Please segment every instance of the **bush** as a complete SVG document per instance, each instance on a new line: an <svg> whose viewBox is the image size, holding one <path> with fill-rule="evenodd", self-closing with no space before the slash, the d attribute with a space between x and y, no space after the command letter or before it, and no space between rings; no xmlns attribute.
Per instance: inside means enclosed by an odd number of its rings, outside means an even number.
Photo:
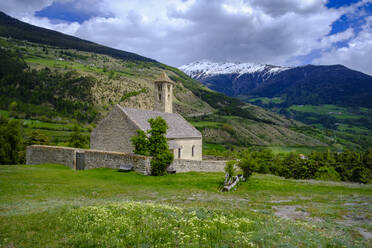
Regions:
<svg viewBox="0 0 372 248"><path fill-rule="evenodd" d="M69 147L82 148L89 148L89 144L88 137L84 136L81 132L81 130L79 126L77 125L75 125L72 133L69 138L68 145Z"/></svg>
<svg viewBox="0 0 372 248"><path fill-rule="evenodd" d="M17 120L10 120L3 118L0 114L0 164L14 164L23 163L25 159L24 147L21 132L21 123Z"/></svg>
<svg viewBox="0 0 372 248"><path fill-rule="evenodd" d="M324 166L324 167L319 168L315 175L315 177L317 180L332 181L341 181L341 178L338 172L332 167L328 167Z"/></svg>
<svg viewBox="0 0 372 248"><path fill-rule="evenodd" d="M358 167L353 168L351 176L351 181L355 182L364 183L368 183L369 181L369 176L371 173L371 171L366 168L360 166L356 166Z"/></svg>
<svg viewBox="0 0 372 248"><path fill-rule="evenodd" d="M247 179L251 176L255 169L256 165L256 160L250 156L246 156L240 160L237 165L240 167L243 172L243 176Z"/></svg>
<svg viewBox="0 0 372 248"><path fill-rule="evenodd" d="M235 174L235 166L236 162L235 160L231 160L227 162L225 168L224 167L225 172L229 175L229 178L233 177Z"/></svg>
<svg viewBox="0 0 372 248"><path fill-rule="evenodd" d="M166 168L172 163L173 159L173 153L170 152L165 135L168 128L166 121L162 117L158 117L154 119L152 118L148 120L150 125L151 129L147 131L147 134L139 129L137 132L137 136L133 136L131 139L132 143L135 148L134 153L147 156L152 156L151 165L151 174L157 176L166 174Z"/></svg>

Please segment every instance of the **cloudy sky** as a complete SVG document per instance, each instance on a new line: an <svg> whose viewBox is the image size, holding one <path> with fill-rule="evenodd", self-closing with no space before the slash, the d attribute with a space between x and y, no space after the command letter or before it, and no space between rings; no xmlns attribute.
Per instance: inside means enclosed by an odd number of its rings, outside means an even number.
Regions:
<svg viewBox="0 0 372 248"><path fill-rule="evenodd" d="M1 0L0 9L6 13L25 22L59 31L112 47L140 54L170 65L176 66L202 59L209 59L215 61L230 61L253 62L287 66L310 64L343 64L349 67L372 75L372 0L171 0Z"/></svg>

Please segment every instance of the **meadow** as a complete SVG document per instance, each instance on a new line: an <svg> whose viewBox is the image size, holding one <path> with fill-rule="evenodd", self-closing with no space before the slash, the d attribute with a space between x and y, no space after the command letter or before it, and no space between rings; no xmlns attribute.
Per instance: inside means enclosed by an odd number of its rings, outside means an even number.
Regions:
<svg viewBox="0 0 372 248"><path fill-rule="evenodd" d="M30 166L20 165L0 166L0 247L370 247L372 227L372 185L302 180L290 180L270 175L254 174L247 182L240 184L237 190L226 194L219 191L224 177L224 173L192 173L174 174L161 177L144 176L132 172L125 173L110 169L96 169L84 171L73 171L65 166L47 164Z"/></svg>

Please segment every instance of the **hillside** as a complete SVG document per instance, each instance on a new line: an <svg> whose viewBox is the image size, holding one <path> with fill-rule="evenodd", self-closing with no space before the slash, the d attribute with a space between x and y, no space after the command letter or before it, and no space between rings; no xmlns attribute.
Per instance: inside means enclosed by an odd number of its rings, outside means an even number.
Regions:
<svg viewBox="0 0 372 248"><path fill-rule="evenodd" d="M341 65L323 66L310 65L290 68L277 66L235 62L217 63L205 60L188 64L180 67L185 73L198 80L212 89L268 109L316 127L335 131L332 135L359 144L359 147L372 146L372 120L372 76L351 70Z"/></svg>
<svg viewBox="0 0 372 248"><path fill-rule="evenodd" d="M43 124L24 125L29 133L33 127L43 132L47 130L53 144L65 143L72 122L76 120L86 126L86 132L92 129L97 122L104 117L115 103L130 107L152 109L153 101L153 82L164 70L176 83L174 109L191 121L204 134L206 149L210 143L225 146L267 145L274 146L322 146L334 142L323 135L304 134L297 128L303 125L266 110L211 90L189 77L178 69L141 57L128 57L124 59L117 55L112 55L108 48L90 51L79 46L88 42L44 29L31 26L2 15L0 27L0 33L6 37L0 38L1 52L0 61L1 65L0 74L0 106L2 113L20 119L26 124L30 118ZM59 43L51 45L55 35L60 35ZM56 135L60 131L64 131L64 135ZM44 40L34 40L40 36ZM32 30L38 31L36 36ZM66 128L58 127L65 124Z"/></svg>

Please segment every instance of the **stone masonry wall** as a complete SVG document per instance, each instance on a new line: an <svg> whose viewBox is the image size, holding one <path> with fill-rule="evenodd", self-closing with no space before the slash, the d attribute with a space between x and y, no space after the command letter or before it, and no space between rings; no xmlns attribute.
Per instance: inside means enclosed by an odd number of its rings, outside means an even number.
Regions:
<svg viewBox="0 0 372 248"><path fill-rule="evenodd" d="M76 170L76 153L84 153L84 169L103 168L107 168L120 169L120 167L125 167L132 166L133 170L144 175L149 175L151 170L151 157L149 157L127 153L103 151L99 150L91 150L63 147L35 145L27 147L26 158L26 164L30 165L48 163L62 164ZM223 172L226 162L224 161L203 161L197 160L175 159L168 169L176 171L176 173L189 172L193 171L196 172Z"/></svg>
<svg viewBox="0 0 372 248"><path fill-rule="evenodd" d="M76 149L74 148L63 147L49 146L37 145L27 146L26 157L26 164L31 165L47 163L62 164L74 169L76 168Z"/></svg>
<svg viewBox="0 0 372 248"><path fill-rule="evenodd" d="M205 161L191 160L179 159L175 159L171 165L170 165L169 169L174 170L178 173L183 172L192 172L190 171L199 172L224 172L224 168L226 164L226 161Z"/></svg>
<svg viewBox="0 0 372 248"><path fill-rule="evenodd" d="M122 167L132 166L134 171L146 175L150 174L150 165L151 157L149 157L138 155L125 153L115 152L110 152L94 150L85 150L85 169L100 168L108 168L119 169Z"/></svg>

